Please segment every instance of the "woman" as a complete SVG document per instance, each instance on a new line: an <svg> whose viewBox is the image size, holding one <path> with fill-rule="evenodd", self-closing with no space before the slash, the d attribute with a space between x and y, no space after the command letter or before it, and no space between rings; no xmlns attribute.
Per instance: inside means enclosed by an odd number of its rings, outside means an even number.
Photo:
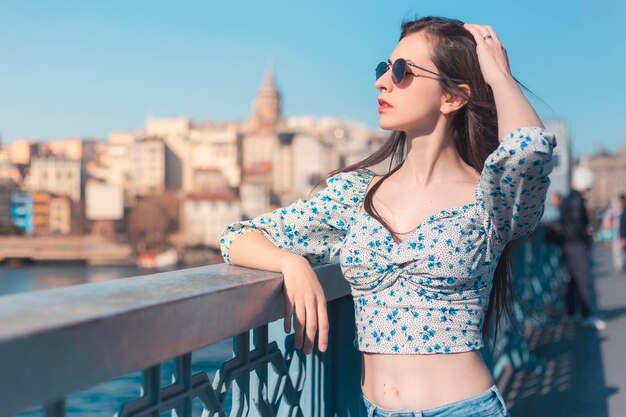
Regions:
<svg viewBox="0 0 626 417"><path fill-rule="evenodd" d="M556 139L544 126L511 75L505 49L492 28L443 18L427 17L404 23L400 39L388 62L379 64L375 86L379 91L380 127L394 132L380 150L361 162L332 173L325 188L310 198L253 219L228 226L222 235L221 250L227 263L284 273L286 298L285 331L289 333L292 313L296 313L295 346L310 354L318 330L318 350L325 351L328 341L328 323L324 295L310 263L326 262L340 249L341 270L351 286L355 304L358 349L363 352L360 411L363 416L387 415L460 416L508 415L505 404L480 353L492 311L497 319L510 301L509 242L533 230L542 215ZM391 156L400 162L384 176L377 176L368 168Z"/></svg>

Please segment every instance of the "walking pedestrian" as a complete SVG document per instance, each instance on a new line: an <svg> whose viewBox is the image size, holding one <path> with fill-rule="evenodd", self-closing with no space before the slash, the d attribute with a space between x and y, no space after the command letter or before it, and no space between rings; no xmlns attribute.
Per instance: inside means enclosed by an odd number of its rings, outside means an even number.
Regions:
<svg viewBox="0 0 626 417"><path fill-rule="evenodd" d="M585 196L593 186L594 174L589 168L578 166L574 171L572 177L572 189L560 205L560 211L561 227L563 235L563 255L570 278L567 294L567 316L574 317L577 313L577 306L580 306L583 325L592 326L599 330L604 330L607 326L605 321L599 318L594 312L591 294L591 253L592 237L588 230L589 221L585 204Z"/></svg>

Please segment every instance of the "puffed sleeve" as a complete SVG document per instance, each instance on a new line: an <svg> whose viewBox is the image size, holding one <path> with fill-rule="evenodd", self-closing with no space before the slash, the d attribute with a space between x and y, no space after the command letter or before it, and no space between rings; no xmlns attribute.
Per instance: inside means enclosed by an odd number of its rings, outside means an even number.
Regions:
<svg viewBox="0 0 626 417"><path fill-rule="evenodd" d="M505 136L496 150L488 156L482 171L477 189L477 202L484 209L490 220L494 235L503 242L508 242L534 230L543 214L546 195L550 180L548 176L553 170L553 150L556 145L556 138L552 133L538 126L525 126L512 131Z"/></svg>
<svg viewBox="0 0 626 417"><path fill-rule="evenodd" d="M228 254L231 244L237 236L252 230L260 230L276 247L304 256L311 264L327 263L340 249L350 224L355 221L355 217L360 209L367 185L374 173L368 169L360 169L352 172L342 172L328 178L325 187L309 199L300 199L287 206L259 216L253 219L238 222L228 225L221 235L220 244L221 253L226 263L232 264Z"/></svg>

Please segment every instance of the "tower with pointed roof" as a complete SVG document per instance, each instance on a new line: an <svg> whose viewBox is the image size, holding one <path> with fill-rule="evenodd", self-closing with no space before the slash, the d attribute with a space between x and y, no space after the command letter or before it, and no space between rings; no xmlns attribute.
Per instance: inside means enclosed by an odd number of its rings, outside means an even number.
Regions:
<svg viewBox="0 0 626 417"><path fill-rule="evenodd" d="M281 116L281 95L276 86L271 63L270 63L264 77L263 84L258 92L253 106L252 113L248 122L248 131L251 133L275 133Z"/></svg>

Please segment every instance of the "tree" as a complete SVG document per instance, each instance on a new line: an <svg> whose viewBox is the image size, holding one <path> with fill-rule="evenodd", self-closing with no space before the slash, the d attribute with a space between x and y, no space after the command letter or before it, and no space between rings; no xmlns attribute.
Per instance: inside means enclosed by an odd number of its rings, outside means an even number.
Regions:
<svg viewBox="0 0 626 417"><path fill-rule="evenodd" d="M178 216L179 204L175 194L168 192L152 195L140 200L134 208L130 212L128 220L128 235L130 243L137 250L165 249L167 242L167 236L171 233L178 231Z"/></svg>
<svg viewBox="0 0 626 417"><path fill-rule="evenodd" d="M8 224L0 223L0 235L23 235L24 233L24 229L17 226L13 224Z"/></svg>

